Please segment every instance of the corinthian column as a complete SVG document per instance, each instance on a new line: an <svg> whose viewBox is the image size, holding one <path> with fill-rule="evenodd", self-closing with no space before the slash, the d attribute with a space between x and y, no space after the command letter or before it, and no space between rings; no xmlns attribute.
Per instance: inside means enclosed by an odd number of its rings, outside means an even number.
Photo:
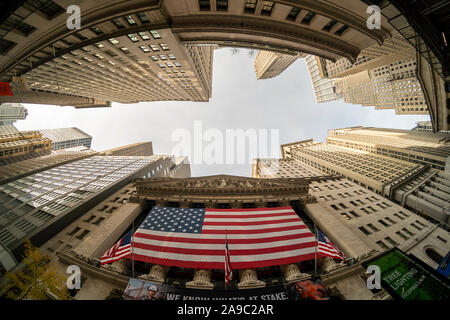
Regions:
<svg viewBox="0 0 450 320"><path fill-rule="evenodd" d="M261 288L266 286L266 283L257 279L257 273L255 269L239 269L239 277L240 281L238 284L238 288L240 289Z"/></svg>
<svg viewBox="0 0 450 320"><path fill-rule="evenodd" d="M194 272L193 280L189 282L185 283L187 288L206 289L213 289L214 285L211 281L211 270L209 269L196 269Z"/></svg>
<svg viewBox="0 0 450 320"><path fill-rule="evenodd" d="M318 260L318 263L321 269L325 272L329 272L333 270L339 266L331 257L325 257Z"/></svg>
<svg viewBox="0 0 450 320"><path fill-rule="evenodd" d="M299 268L297 264L288 264L286 265L281 265L280 268L284 277L285 281L290 282L294 282L299 281L303 279L310 278L310 275L306 273L302 273Z"/></svg>
<svg viewBox="0 0 450 320"><path fill-rule="evenodd" d="M121 273L127 270L129 266L129 262L131 262L127 259L121 259L121 260L114 262L110 264L106 264L100 267L109 270L115 271L116 272Z"/></svg>
<svg viewBox="0 0 450 320"><path fill-rule="evenodd" d="M139 279L155 282L162 283L164 283L167 273L170 267L168 266L157 265L153 265L150 270L150 272L146 275L139 276Z"/></svg>

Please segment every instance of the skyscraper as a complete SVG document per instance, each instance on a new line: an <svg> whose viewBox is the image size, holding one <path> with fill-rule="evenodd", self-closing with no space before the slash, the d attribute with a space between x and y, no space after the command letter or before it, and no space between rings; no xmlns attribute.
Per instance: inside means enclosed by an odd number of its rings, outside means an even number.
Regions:
<svg viewBox="0 0 450 320"><path fill-rule="evenodd" d="M136 143L132 144L103 151L104 155L111 155L120 156L124 155L133 156L148 156L153 155L153 153L152 142L143 142L141 143Z"/></svg>
<svg viewBox="0 0 450 320"><path fill-rule="evenodd" d="M282 73L286 69L299 58L304 56L303 54L293 55L282 54L277 52L263 51L259 51L255 59L255 68L257 79L266 79L275 77Z"/></svg>
<svg viewBox="0 0 450 320"><path fill-rule="evenodd" d="M43 137L41 133L37 131L24 131L18 132L0 134L0 165L2 165L37 157L51 153L52 143L50 139Z"/></svg>
<svg viewBox="0 0 450 320"><path fill-rule="evenodd" d="M44 129L38 130L44 138L49 138L52 142L52 150L58 150L71 148L81 146L88 148L90 148L92 141L92 137L81 130L72 126L71 128Z"/></svg>
<svg viewBox="0 0 450 320"><path fill-rule="evenodd" d="M292 159L313 167L329 175L339 175L391 200L412 211L424 216L433 221L443 224L446 228L450 227L449 209L450 189L450 176L443 170L449 155L448 135L406 130L367 128L357 127L353 128L330 130L327 139L327 143L316 143L311 140L288 144L282 146L283 159Z"/></svg>
<svg viewBox="0 0 450 320"><path fill-rule="evenodd" d="M24 120L26 117L28 113L27 114L27 109L22 106L21 104L11 103L4 103L0 105L0 126L7 125L11 125L18 120Z"/></svg>
<svg viewBox="0 0 450 320"><path fill-rule="evenodd" d="M335 80L331 79L328 79L328 75L326 67L326 60L322 58L315 56L309 55L305 57L313 88L316 101L318 103L336 100L342 98L342 93L337 93Z"/></svg>
<svg viewBox="0 0 450 320"><path fill-rule="evenodd" d="M0 186L0 230L1 262L3 270L10 270L21 259L22 247L25 239L30 238L35 245L40 245L94 206L116 191L128 184L132 179L140 177L165 176L170 172L170 168L174 163L169 156L94 156L75 161L23 177ZM80 240L89 234L89 230L76 230L81 232L77 236ZM111 212L117 208L111 207Z"/></svg>

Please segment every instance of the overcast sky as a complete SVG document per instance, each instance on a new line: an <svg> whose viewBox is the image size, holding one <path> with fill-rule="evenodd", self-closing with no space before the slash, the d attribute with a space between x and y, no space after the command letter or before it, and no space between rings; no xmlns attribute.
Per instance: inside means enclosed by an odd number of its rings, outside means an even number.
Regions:
<svg viewBox="0 0 450 320"><path fill-rule="evenodd" d="M429 120L429 116L395 115L395 110L375 110L374 107L346 104L342 101L316 104L313 90L306 63L303 59L298 60L276 78L257 81L254 69L254 58L248 50L241 50L235 55L230 48L215 50L214 61L212 97L209 102L157 102L133 104L123 104L113 103L111 108L81 109L66 107L24 104L28 111L27 120L15 122L19 130L77 127L89 134L93 137L92 149L99 151L136 142L153 141L154 154L171 154L175 146L179 145L179 140L171 141L172 134L183 129L188 130L193 140L194 121L202 121L203 131L210 129L218 129L225 138L226 129L267 129L270 139L270 130L279 130L279 140L281 144L307 139L324 142L329 129L357 126L368 126L389 128L410 129L414 127L416 122ZM200 176L218 174L231 174L251 177L251 164L241 165L211 164L191 165L192 176ZM274 154L279 157L279 146ZM208 146L209 142L205 141L203 147ZM255 155L246 158L253 159Z"/></svg>

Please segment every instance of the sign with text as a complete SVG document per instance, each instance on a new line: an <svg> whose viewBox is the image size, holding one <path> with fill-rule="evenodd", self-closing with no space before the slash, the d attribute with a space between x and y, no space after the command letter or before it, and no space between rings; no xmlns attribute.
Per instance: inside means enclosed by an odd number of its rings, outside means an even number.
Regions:
<svg viewBox="0 0 450 320"><path fill-rule="evenodd" d="M375 265L379 267L381 272L381 283L383 288L395 298L406 300L446 300L450 299L450 287L445 278L441 278L434 270L398 249L393 249L381 257L374 260L366 265Z"/></svg>
<svg viewBox="0 0 450 320"><path fill-rule="evenodd" d="M230 301L243 300L329 300L326 288L318 281L307 280L289 284L255 289L229 290L209 290L182 288L163 284L145 281L137 279L130 279L129 283L123 294L123 299L128 300L208 300L217 301L226 300Z"/></svg>

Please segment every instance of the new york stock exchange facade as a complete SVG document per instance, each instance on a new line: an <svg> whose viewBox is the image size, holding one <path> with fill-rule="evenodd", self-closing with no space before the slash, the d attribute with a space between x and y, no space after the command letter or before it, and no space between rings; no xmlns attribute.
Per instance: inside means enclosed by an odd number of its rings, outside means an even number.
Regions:
<svg viewBox="0 0 450 320"><path fill-rule="evenodd" d="M262 179L220 175L206 177L173 179L169 178L139 179L135 182L135 191L129 201L134 207L133 211L121 213L121 217L95 230L82 242L72 249L55 252L56 264L64 272L69 265L79 266L81 273L81 289L76 291L75 299L123 299L133 291L146 292L152 287L165 292L163 299L253 299L257 300L314 299L391 299L390 295L384 290L369 290L366 283L367 277L365 263L381 253L374 250L368 250L356 256L353 250L345 247L341 248L348 259L344 262L326 257L293 263L274 265L258 268L233 269L233 279L226 288L223 268L216 269L206 268L184 268L167 263L166 265L125 259L109 264L101 265L99 258L117 242L126 231L137 227L154 207L232 209L259 208L292 207L303 222L314 233L314 222L305 212L305 206L316 203L316 199L308 194L309 184L313 179L328 179L329 177L278 179Z"/></svg>

